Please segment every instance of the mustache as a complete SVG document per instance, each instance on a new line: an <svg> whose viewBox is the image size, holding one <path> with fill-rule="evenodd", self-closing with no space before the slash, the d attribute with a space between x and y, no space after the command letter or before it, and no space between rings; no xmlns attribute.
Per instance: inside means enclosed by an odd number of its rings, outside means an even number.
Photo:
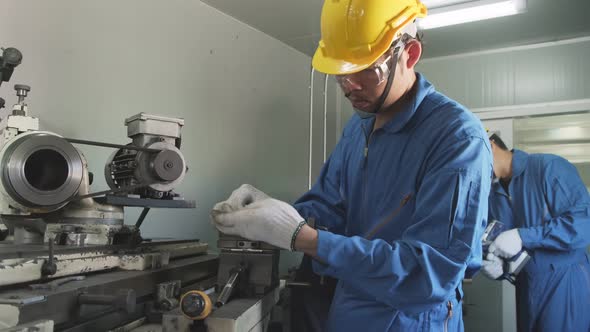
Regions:
<svg viewBox="0 0 590 332"><path fill-rule="evenodd" d="M362 96L357 94L353 95L353 92L349 92L344 95L345 97L353 101L363 101L368 100Z"/></svg>

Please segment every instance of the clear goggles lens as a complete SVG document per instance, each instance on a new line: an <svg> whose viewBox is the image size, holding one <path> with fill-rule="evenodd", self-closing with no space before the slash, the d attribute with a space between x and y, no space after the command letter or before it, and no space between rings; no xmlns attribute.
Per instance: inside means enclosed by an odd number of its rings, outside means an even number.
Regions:
<svg viewBox="0 0 590 332"><path fill-rule="evenodd" d="M384 83L386 81L390 71L388 63L392 56L389 56L384 59L361 71L356 73L343 75L336 75L336 81L345 89L351 89L355 87L361 87L361 88L373 86L377 86Z"/></svg>

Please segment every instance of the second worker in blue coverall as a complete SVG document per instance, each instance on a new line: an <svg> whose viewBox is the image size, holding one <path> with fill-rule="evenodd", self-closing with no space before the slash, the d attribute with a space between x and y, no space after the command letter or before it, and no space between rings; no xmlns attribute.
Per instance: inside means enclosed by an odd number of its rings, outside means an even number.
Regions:
<svg viewBox="0 0 590 332"><path fill-rule="evenodd" d="M590 331L590 265L586 249L590 242L590 196L575 167L566 160L556 155L544 154L529 154L516 149L510 152L499 136L493 134L490 138L494 157L494 171L496 178L492 186L489 202L489 218L504 223L509 230L499 235L489 248L490 254L484 262L482 273L494 280L503 274L502 260L496 258L509 259L525 248L532 257L516 278L517 320L519 331Z"/></svg>
<svg viewBox="0 0 590 332"><path fill-rule="evenodd" d="M339 280L325 330L338 332L355 331L462 331L461 282L466 275L470 276L481 266L481 237L486 224L488 199L492 173L492 158L488 138L479 120L458 103L437 92L425 78L414 71L422 50L413 19L425 14L425 8L416 0L380 1L326 1L322 15L322 42L314 61L315 68L334 75L357 112L348 123L340 139L312 189L297 201L294 206L272 198L249 185L244 185L233 192L229 199L216 205L211 214L215 225L222 232L272 244L285 249L301 251L314 259L314 270L319 274L335 277ZM359 41L346 39L361 31L370 31L364 24L381 24L386 30L392 28L391 18L397 18L393 31L379 35L385 47L360 48L357 53L337 52L338 47ZM305 220L313 217L324 230L317 230L306 224ZM345 58L362 52L379 52L372 57ZM374 21L381 15L384 21Z"/></svg>

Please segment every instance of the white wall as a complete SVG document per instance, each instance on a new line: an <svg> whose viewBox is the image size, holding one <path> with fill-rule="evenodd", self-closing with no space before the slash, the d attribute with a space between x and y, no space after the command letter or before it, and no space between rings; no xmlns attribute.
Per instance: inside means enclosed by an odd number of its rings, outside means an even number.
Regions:
<svg viewBox="0 0 590 332"><path fill-rule="evenodd" d="M590 98L590 36L576 39L479 52L462 54L444 57L425 59L418 65L418 70L426 74L439 90L471 108L477 108L542 103Z"/></svg>
<svg viewBox="0 0 590 332"><path fill-rule="evenodd" d="M12 86L16 83L32 85L29 101L31 112L40 117L42 128L65 136L119 143L128 142L123 119L140 111L185 118L182 147L191 170L179 190L187 199L197 200L197 210L152 210L143 227L144 235L150 237L197 238L210 242L215 247L216 233L209 223L208 212L214 203L227 197L233 189L242 183L251 183L279 198L292 201L307 189L309 74L310 58L278 41L198 1L192 0L157 1L153 0L101 1L53 0L3 0L0 9L0 46L20 48L24 55L23 63L16 70L10 83L3 83L0 93L10 107L15 101ZM112 150L82 146L95 176L94 190L104 189L103 165ZM127 223L134 222L140 210L128 208ZM321 132L316 131L316 151L321 151ZM323 106L321 82L317 87L318 102ZM314 171L316 175L320 165L315 161Z"/></svg>

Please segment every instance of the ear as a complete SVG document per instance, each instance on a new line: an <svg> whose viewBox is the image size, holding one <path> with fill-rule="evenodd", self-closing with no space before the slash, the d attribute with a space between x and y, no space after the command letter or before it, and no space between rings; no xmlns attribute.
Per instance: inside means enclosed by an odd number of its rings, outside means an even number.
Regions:
<svg viewBox="0 0 590 332"><path fill-rule="evenodd" d="M406 64L407 68L409 69L413 69L418 62L421 57L422 51L422 46L420 42L416 40L411 40L406 44L405 49L406 52L407 50L408 58Z"/></svg>

